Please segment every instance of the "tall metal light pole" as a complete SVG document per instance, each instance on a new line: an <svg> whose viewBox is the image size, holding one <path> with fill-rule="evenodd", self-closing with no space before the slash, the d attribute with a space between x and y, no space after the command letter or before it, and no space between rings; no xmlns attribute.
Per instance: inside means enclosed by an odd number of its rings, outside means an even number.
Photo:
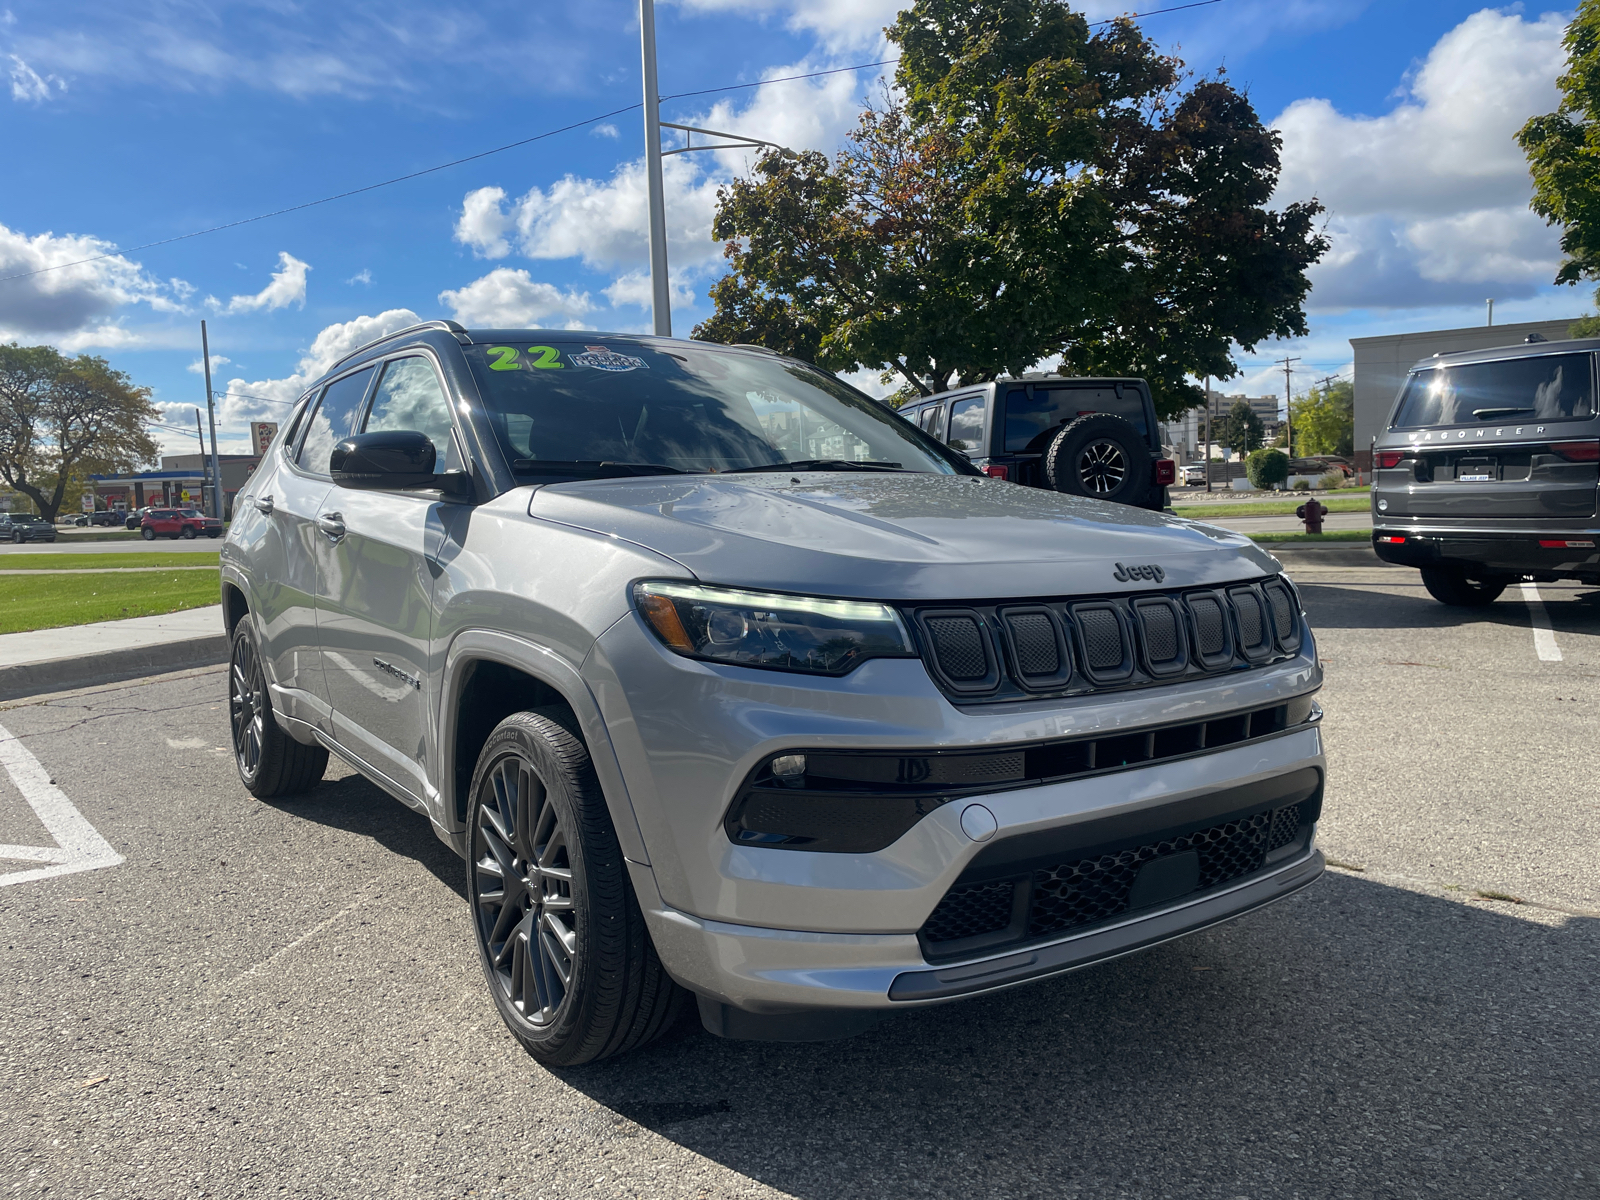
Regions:
<svg viewBox="0 0 1600 1200"><path fill-rule="evenodd" d="M1206 489L1208 493L1212 491L1211 470L1210 465L1214 432L1212 414L1212 395L1209 375L1205 380L1206 410L1206 443L1204 458Z"/></svg>
<svg viewBox="0 0 1600 1200"><path fill-rule="evenodd" d="M654 334L667 338L672 335L663 182L654 13L653 0L640 0L640 16L643 70L645 154L649 211L649 242Z"/></svg>
<svg viewBox="0 0 1600 1200"><path fill-rule="evenodd" d="M1285 374L1285 452L1292 461L1293 455L1292 432L1292 395L1291 386L1292 364L1300 361L1299 357L1287 357L1282 360L1277 360L1278 364L1282 366Z"/></svg>
<svg viewBox="0 0 1600 1200"><path fill-rule="evenodd" d="M202 357L207 400L208 418L210 433L210 468L213 496L213 516L220 520L224 518L224 509L216 433L214 399L209 362L209 353L206 322L201 320L202 344Z"/></svg>

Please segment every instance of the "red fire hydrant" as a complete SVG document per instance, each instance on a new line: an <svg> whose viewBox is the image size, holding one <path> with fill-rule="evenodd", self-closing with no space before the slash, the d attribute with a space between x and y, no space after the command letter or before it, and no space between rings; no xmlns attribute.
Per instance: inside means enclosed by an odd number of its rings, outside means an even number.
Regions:
<svg viewBox="0 0 1600 1200"><path fill-rule="evenodd" d="M1323 530L1323 516L1330 510L1313 497L1303 504L1297 507L1295 514L1297 518L1303 520L1308 534L1321 534Z"/></svg>

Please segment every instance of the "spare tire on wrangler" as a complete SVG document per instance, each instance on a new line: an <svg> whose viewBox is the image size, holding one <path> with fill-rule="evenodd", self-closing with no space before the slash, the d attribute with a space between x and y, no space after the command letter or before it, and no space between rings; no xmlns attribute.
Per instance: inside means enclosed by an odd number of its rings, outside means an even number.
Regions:
<svg viewBox="0 0 1600 1200"><path fill-rule="evenodd" d="M1089 414L1065 425L1046 447L1043 459L1043 473L1048 485L1059 492L1128 504L1141 504L1149 491L1152 467L1149 449L1135 426L1124 418L1109 414Z"/></svg>

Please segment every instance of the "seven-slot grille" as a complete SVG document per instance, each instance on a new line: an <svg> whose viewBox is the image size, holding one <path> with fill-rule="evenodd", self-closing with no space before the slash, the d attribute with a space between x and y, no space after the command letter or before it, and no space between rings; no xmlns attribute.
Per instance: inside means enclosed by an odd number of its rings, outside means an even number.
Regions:
<svg viewBox="0 0 1600 1200"><path fill-rule="evenodd" d="M1260 582L1117 597L918 608L907 613L920 634L925 659L941 688L964 703L1012 700L1140 686L1259 665L1296 654L1303 643L1299 600L1288 581L1280 576Z"/></svg>

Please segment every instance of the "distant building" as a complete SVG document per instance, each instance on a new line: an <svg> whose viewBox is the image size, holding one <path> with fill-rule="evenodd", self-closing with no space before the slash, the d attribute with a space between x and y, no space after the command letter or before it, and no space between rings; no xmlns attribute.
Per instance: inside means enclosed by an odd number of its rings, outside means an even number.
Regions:
<svg viewBox="0 0 1600 1200"><path fill-rule="evenodd" d="M1354 446L1359 467L1370 469L1370 445L1387 418L1407 372L1417 363L1436 354L1496 348L1521 344L1534 334L1551 341L1566 339L1573 319L1483 326L1349 339L1354 357Z"/></svg>
<svg viewBox="0 0 1600 1200"><path fill-rule="evenodd" d="M207 475L209 470L206 455L192 454L162 456L160 470L90 477L94 487L97 508L131 510L147 506L174 507L189 506L209 508ZM259 455L218 455L224 494L224 516L231 517L233 498L248 480L260 461Z"/></svg>

